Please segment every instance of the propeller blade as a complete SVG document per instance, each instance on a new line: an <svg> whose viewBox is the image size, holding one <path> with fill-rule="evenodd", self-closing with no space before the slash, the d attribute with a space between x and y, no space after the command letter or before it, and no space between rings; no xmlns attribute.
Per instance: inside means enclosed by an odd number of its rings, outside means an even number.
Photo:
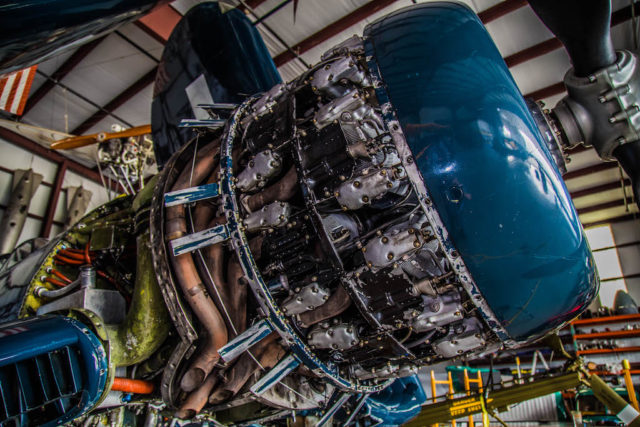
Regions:
<svg viewBox="0 0 640 427"><path fill-rule="evenodd" d="M566 49L574 68L576 76L585 77L598 70L612 64L616 61L616 55L612 43L610 30L611 12L611 2L607 0L586 1L582 0L529 0L529 4L541 20L562 43Z"/></svg>
<svg viewBox="0 0 640 427"><path fill-rule="evenodd" d="M99 133L72 137L57 141L51 144L51 149L62 150L73 149L105 141L110 139L135 137L151 133L151 125L144 125L142 126L134 127L120 132L104 133Z"/></svg>

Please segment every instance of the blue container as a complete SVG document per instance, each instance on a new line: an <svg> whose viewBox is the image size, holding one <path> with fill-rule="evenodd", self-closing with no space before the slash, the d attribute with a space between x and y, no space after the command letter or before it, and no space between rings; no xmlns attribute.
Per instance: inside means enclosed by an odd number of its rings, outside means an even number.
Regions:
<svg viewBox="0 0 640 427"><path fill-rule="evenodd" d="M498 320L514 340L521 341L535 339L571 320L584 310L597 293L599 284L594 262L579 220L561 176L525 102L499 52L481 22L472 10L459 3L437 2L402 9L371 24L365 30L367 55L373 56L373 74L379 74L384 83L381 89L390 100L427 188L454 245L462 257L476 284Z"/></svg>

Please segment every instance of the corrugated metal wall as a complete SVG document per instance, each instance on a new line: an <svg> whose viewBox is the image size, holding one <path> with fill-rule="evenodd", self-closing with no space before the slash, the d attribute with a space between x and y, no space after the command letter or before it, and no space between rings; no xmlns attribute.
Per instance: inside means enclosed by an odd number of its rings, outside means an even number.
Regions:
<svg viewBox="0 0 640 427"><path fill-rule="evenodd" d="M11 193L13 171L17 169L32 169L43 176L43 180L32 199L28 212L29 215L17 244L35 237L39 237L50 201L57 170L56 163L43 158L0 138L0 214L4 213L4 209L8 204ZM65 174L62 186L62 190L56 207L53 226L48 237L54 236L62 231L62 226L66 218L67 210L67 188L80 186L92 192L92 197L87 212L108 201L106 192L100 184L81 176L74 172L68 170Z"/></svg>

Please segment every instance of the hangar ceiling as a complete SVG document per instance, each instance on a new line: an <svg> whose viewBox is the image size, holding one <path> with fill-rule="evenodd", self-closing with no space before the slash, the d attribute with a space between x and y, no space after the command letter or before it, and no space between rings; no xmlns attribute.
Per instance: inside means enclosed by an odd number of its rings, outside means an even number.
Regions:
<svg viewBox="0 0 640 427"><path fill-rule="evenodd" d="M137 22L123 26L113 33L40 64L21 122L73 134L95 133L108 130L117 123L128 127L149 124L153 81L164 43L172 26L198 0L177 0ZM354 34L361 34L367 24L392 11L421 1L399 0L230 0L225 2L243 8L260 31L284 80L290 80L305 70L305 65L317 62L325 50ZM551 107L564 96L563 75L570 66L567 55L559 43L540 21L524 0L464 0L468 5L479 14L502 54L523 94L544 102ZM592 149L578 147L571 152L566 182L584 226L635 218L638 211L628 181L616 163L603 163ZM637 16L640 11L634 0L613 0L612 34L615 48L637 49ZM294 3L298 4L294 17Z"/></svg>

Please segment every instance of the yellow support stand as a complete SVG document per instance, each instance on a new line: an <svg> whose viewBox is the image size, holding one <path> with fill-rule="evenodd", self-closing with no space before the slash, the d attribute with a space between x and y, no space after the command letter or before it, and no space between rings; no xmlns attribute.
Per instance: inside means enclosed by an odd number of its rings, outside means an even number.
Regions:
<svg viewBox="0 0 640 427"><path fill-rule="evenodd" d="M443 384L448 385L448 393L447 398L451 398L453 396L454 392L452 376L451 372L448 372L448 380L436 380L433 369L430 373L431 377L431 385L432 397L434 404L436 401L436 384ZM451 424L452 427L456 427L456 421L452 419ZM431 426L437 426L437 423Z"/></svg>
<svg viewBox="0 0 640 427"><path fill-rule="evenodd" d="M464 384L465 390L467 395L471 395L471 391L470 387L471 383L475 383L478 387L479 394L482 394L483 390L483 385L482 376L480 370L477 371L477 379L470 379L467 369L464 369L463 372ZM485 411L483 411L482 420L483 427L489 427L489 422L488 413ZM473 415L469 415L468 419L468 423L469 427L474 427Z"/></svg>
<svg viewBox="0 0 640 427"><path fill-rule="evenodd" d="M630 370L631 370L629 361L625 358L622 362L624 378L626 387L631 405L637 410L639 410L637 397L635 391L632 381L631 374Z"/></svg>

